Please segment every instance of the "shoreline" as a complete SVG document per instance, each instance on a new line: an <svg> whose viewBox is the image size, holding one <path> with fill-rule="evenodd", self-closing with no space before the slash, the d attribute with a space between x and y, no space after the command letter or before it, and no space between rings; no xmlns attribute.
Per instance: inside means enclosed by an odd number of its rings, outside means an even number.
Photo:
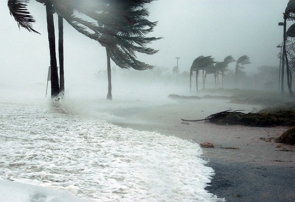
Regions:
<svg viewBox="0 0 295 202"><path fill-rule="evenodd" d="M251 111L253 107L260 108L256 105L249 105L235 104L221 100L209 100L205 101L195 100L180 100L174 104L162 106L158 106L119 110L119 108L110 112L122 119L109 120L110 123L126 128L130 128L141 131L146 131L157 132L163 135L174 136L183 139L190 140L199 144L209 142L213 144L215 148L203 148L203 158L209 161L207 166L212 167L215 172L212 181L206 189L220 198L224 198L228 201L283 201L281 202L295 201L295 186L292 176L295 176L295 147L271 142L272 138L280 136L289 127L276 127L268 128L237 126L222 126L204 122L182 122L180 118L193 119L202 119L216 112L216 103L221 110L230 108L234 110L243 109L246 111Z"/></svg>

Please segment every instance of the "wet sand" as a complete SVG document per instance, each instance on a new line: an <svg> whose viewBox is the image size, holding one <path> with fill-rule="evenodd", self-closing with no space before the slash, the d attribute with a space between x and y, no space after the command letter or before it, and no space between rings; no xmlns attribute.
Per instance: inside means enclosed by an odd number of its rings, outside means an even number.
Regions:
<svg viewBox="0 0 295 202"><path fill-rule="evenodd" d="M204 148L203 158L209 161L208 166L212 167L215 171L215 175L211 183L207 188L208 191L227 201L243 201L250 202L257 201L261 202L265 201L284 202L295 201L295 147L272 142L274 138L279 136L289 128L285 127L262 128L238 126L223 126L212 124L205 122L183 122L180 118L189 119L203 119L211 114L230 109L237 110L244 110L247 112L262 108L255 105L235 104L231 103L226 100L214 100L210 99L206 100L201 100L179 100L174 104L157 107L146 106L142 107L126 109L118 109L111 111L112 114L121 118L110 121L114 124L142 131L149 131L158 132L164 135L170 135L189 140L200 144L205 142L209 142L213 144L215 148Z"/></svg>

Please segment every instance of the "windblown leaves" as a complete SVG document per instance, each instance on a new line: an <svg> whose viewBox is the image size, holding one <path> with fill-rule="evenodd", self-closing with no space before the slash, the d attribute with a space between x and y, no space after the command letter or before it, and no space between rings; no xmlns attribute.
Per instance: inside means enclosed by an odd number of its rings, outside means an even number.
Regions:
<svg viewBox="0 0 295 202"><path fill-rule="evenodd" d="M289 1L285 10L285 14L288 15L291 13L295 13L295 0L289 0Z"/></svg>
<svg viewBox="0 0 295 202"><path fill-rule="evenodd" d="M242 56L238 59L236 63L238 64L236 65L242 65L251 64L250 59L247 55L244 55Z"/></svg>
<svg viewBox="0 0 295 202"><path fill-rule="evenodd" d="M213 56L200 56L194 60L192 65L191 67L191 71L195 71L198 70L203 69L207 66L211 65L211 64L215 63L213 58L211 57Z"/></svg>
<svg viewBox="0 0 295 202"><path fill-rule="evenodd" d="M8 0L8 4L7 4L9 9L10 15L12 15L18 24L19 27L22 27L28 30L28 31L32 31L36 33L40 33L38 32L32 28L32 24L30 24L35 22L35 21L33 17L27 9L27 5L29 1L30 0Z"/></svg>
<svg viewBox="0 0 295 202"><path fill-rule="evenodd" d="M295 37L295 24L291 25L288 29L286 33L286 36L291 37Z"/></svg>
<svg viewBox="0 0 295 202"><path fill-rule="evenodd" d="M41 4L52 3L53 12L55 12L64 19L79 32L92 39L97 41L109 50L111 59L119 66L122 68L147 69L152 68L152 66L136 60L136 52L147 54L153 54L158 51L145 46L152 41L154 41L162 38L159 37L145 37L145 35L153 31L154 28L157 24L157 22L152 22L147 19L149 15L148 11L144 7L144 5L153 1L154 0L69 0L35 0ZM23 27L30 31L38 32L33 29L31 23L36 22L26 8L29 0L8 0L8 4L10 12L21 27Z"/></svg>

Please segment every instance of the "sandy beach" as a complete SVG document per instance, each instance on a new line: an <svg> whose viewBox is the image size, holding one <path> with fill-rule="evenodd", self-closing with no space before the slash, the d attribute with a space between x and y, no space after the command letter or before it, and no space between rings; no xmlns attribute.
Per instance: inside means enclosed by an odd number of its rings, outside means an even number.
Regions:
<svg viewBox="0 0 295 202"><path fill-rule="evenodd" d="M272 140L280 135L289 128L287 127L276 127L268 128L237 126L224 126L208 123L203 121L199 122L184 122L180 119L202 119L214 113L224 110L244 110L247 112L264 108L259 105L235 104L223 99L185 100L181 99L172 104L161 106L147 106L125 109L116 109L110 112L119 118L111 121L113 124L142 131L149 131L158 132L163 135L174 136L184 139L190 140L199 144L209 142L213 144L215 148L203 148L204 153L202 157L208 161L208 166L212 167L215 171L215 175L211 183L207 188L208 191L227 201L244 201L248 202L259 201L290 202L295 200L295 185L294 181L295 173L295 147L276 143Z"/></svg>

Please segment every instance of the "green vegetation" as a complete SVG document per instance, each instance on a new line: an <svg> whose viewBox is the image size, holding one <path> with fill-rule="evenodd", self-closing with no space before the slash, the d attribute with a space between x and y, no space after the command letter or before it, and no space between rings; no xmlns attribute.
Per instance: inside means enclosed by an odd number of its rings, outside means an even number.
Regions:
<svg viewBox="0 0 295 202"><path fill-rule="evenodd" d="M211 123L213 123L221 125L241 125L257 127L264 127L285 126L295 126L295 111L289 110L283 111L285 110L279 111L262 113L264 112L252 113L244 113L237 111L225 111L210 115L205 120Z"/></svg>
<svg viewBox="0 0 295 202"><path fill-rule="evenodd" d="M279 137L276 140L277 143L282 143L286 144L295 145L295 127L289 129Z"/></svg>

